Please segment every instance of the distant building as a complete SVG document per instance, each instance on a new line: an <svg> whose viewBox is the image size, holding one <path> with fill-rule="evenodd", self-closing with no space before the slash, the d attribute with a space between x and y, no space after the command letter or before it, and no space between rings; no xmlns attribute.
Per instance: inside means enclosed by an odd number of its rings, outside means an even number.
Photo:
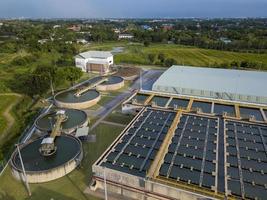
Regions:
<svg viewBox="0 0 267 200"><path fill-rule="evenodd" d="M39 42L37 43L44 44L46 43L50 40L48 39L41 39L37 41Z"/></svg>
<svg viewBox="0 0 267 200"><path fill-rule="evenodd" d="M267 73L265 72L252 71L238 70L222 69L208 68L197 67L179 66L173 66L165 72L160 77L153 85L152 90L157 92L177 94L187 95L201 97L217 99L229 100L233 101L254 103L261 104L267 104L267 90L263 87L267 85Z"/></svg>
<svg viewBox="0 0 267 200"><path fill-rule="evenodd" d="M65 41L65 44L72 44L74 42L70 41Z"/></svg>
<svg viewBox="0 0 267 200"><path fill-rule="evenodd" d="M84 39L77 39L77 43L82 44L88 44L88 41Z"/></svg>
<svg viewBox="0 0 267 200"><path fill-rule="evenodd" d="M221 41L226 44L228 44L232 42L230 39L223 37L221 37L220 40Z"/></svg>
<svg viewBox="0 0 267 200"><path fill-rule="evenodd" d="M81 26L79 25L71 25L73 26L69 26L68 29L69 30L73 31L78 32L81 30Z"/></svg>
<svg viewBox="0 0 267 200"><path fill-rule="evenodd" d="M143 25L141 26L143 30L147 30L152 31L153 29L151 26L147 25Z"/></svg>
<svg viewBox="0 0 267 200"><path fill-rule="evenodd" d="M163 30L168 31L169 30L173 30L174 25L172 24L163 24L162 27Z"/></svg>
<svg viewBox="0 0 267 200"><path fill-rule="evenodd" d="M131 34L119 34L118 39L132 39L135 37Z"/></svg>
<svg viewBox="0 0 267 200"><path fill-rule="evenodd" d="M114 33L120 34L119 33L121 32L120 29L116 28L113 29Z"/></svg>
<svg viewBox="0 0 267 200"><path fill-rule="evenodd" d="M60 25L54 25L53 27L54 29L59 28L62 26Z"/></svg>
<svg viewBox="0 0 267 200"><path fill-rule="evenodd" d="M106 51L89 51L81 53L75 57L75 61L76 67L81 68L82 71L87 72L94 72L102 74L106 74L110 72L110 68L113 64L113 56L110 52Z"/></svg>

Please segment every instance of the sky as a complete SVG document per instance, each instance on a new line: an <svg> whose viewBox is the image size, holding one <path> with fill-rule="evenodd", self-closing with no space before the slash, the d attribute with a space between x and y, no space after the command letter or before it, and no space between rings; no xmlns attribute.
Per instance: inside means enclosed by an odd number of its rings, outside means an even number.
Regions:
<svg viewBox="0 0 267 200"><path fill-rule="evenodd" d="M193 17L208 18L235 17L267 17L267 0L0 0L0 18L16 18L20 17L31 18L188 18Z"/></svg>

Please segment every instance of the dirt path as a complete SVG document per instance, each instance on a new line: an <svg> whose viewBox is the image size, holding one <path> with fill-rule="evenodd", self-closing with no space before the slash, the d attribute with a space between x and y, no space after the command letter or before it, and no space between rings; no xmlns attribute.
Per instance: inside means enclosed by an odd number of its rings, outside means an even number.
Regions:
<svg viewBox="0 0 267 200"><path fill-rule="evenodd" d="M14 117L10 114L12 108L21 100L22 95L15 93L0 93L0 96L16 96L20 98L18 98L13 102L9 105L3 113L4 118L7 120L7 126L5 130L3 130L2 134L0 136L0 140L7 134L13 125L14 125L15 121Z"/></svg>

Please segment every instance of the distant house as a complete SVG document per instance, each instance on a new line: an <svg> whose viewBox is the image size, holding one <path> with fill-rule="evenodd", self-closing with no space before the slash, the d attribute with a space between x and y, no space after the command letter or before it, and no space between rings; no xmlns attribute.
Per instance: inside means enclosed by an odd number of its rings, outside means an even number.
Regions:
<svg viewBox="0 0 267 200"><path fill-rule="evenodd" d="M50 40L48 39L41 39L37 41L39 42L37 43L44 44L46 43Z"/></svg>
<svg viewBox="0 0 267 200"><path fill-rule="evenodd" d="M69 30L73 31L78 32L81 30L81 26L79 25L71 25L73 26L69 26L68 29Z"/></svg>
<svg viewBox="0 0 267 200"><path fill-rule="evenodd" d="M77 39L77 43L82 44L88 44L88 41L84 39Z"/></svg>
<svg viewBox="0 0 267 200"><path fill-rule="evenodd" d="M116 28L113 29L114 33L120 34L119 33L121 32L120 29Z"/></svg>
<svg viewBox="0 0 267 200"><path fill-rule="evenodd" d="M110 53L112 52L104 51L89 51L81 53L75 57L75 61L76 67L80 68L82 71L87 72L93 72L103 74L108 74L106 73L110 72L110 68L113 64L113 55Z"/></svg>
<svg viewBox="0 0 267 200"><path fill-rule="evenodd" d="M153 29L151 26L147 25L143 25L141 26L143 30L147 30L152 31Z"/></svg>
<svg viewBox="0 0 267 200"><path fill-rule="evenodd" d="M223 37L222 38L221 36L220 41L226 44L228 44L232 42L230 39Z"/></svg>
<svg viewBox="0 0 267 200"><path fill-rule="evenodd" d="M118 39L132 39L135 37L131 34L119 34Z"/></svg>
<svg viewBox="0 0 267 200"><path fill-rule="evenodd" d="M54 29L59 28L62 26L60 25L54 25L53 27Z"/></svg>
<svg viewBox="0 0 267 200"><path fill-rule="evenodd" d="M162 29L166 31L171 30L173 30L174 26L173 24L163 24L162 27Z"/></svg>

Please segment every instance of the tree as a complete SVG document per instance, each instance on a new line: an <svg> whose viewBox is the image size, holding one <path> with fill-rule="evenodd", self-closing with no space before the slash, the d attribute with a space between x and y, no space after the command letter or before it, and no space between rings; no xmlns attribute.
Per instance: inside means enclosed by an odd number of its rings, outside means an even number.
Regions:
<svg viewBox="0 0 267 200"><path fill-rule="evenodd" d="M167 67L171 67L173 65L177 64L177 61L175 59L171 58L167 58L164 62L164 66Z"/></svg>
<svg viewBox="0 0 267 200"><path fill-rule="evenodd" d="M71 84L72 84L79 79L80 79L83 73L82 73L81 69L80 69L76 67L65 67L64 70L66 80L71 82Z"/></svg>
<svg viewBox="0 0 267 200"><path fill-rule="evenodd" d="M146 40L145 42L144 40L144 46L147 47L150 45L150 42Z"/></svg>
<svg viewBox="0 0 267 200"><path fill-rule="evenodd" d="M232 61L230 64L231 68L234 68L235 69L239 67L239 63L236 61Z"/></svg>
<svg viewBox="0 0 267 200"><path fill-rule="evenodd" d="M151 64L153 64L155 61L156 55L154 54L148 54L148 59Z"/></svg>
<svg viewBox="0 0 267 200"><path fill-rule="evenodd" d="M159 59L161 63L163 63L165 59L165 55L163 53L159 53L158 55L158 59Z"/></svg>

